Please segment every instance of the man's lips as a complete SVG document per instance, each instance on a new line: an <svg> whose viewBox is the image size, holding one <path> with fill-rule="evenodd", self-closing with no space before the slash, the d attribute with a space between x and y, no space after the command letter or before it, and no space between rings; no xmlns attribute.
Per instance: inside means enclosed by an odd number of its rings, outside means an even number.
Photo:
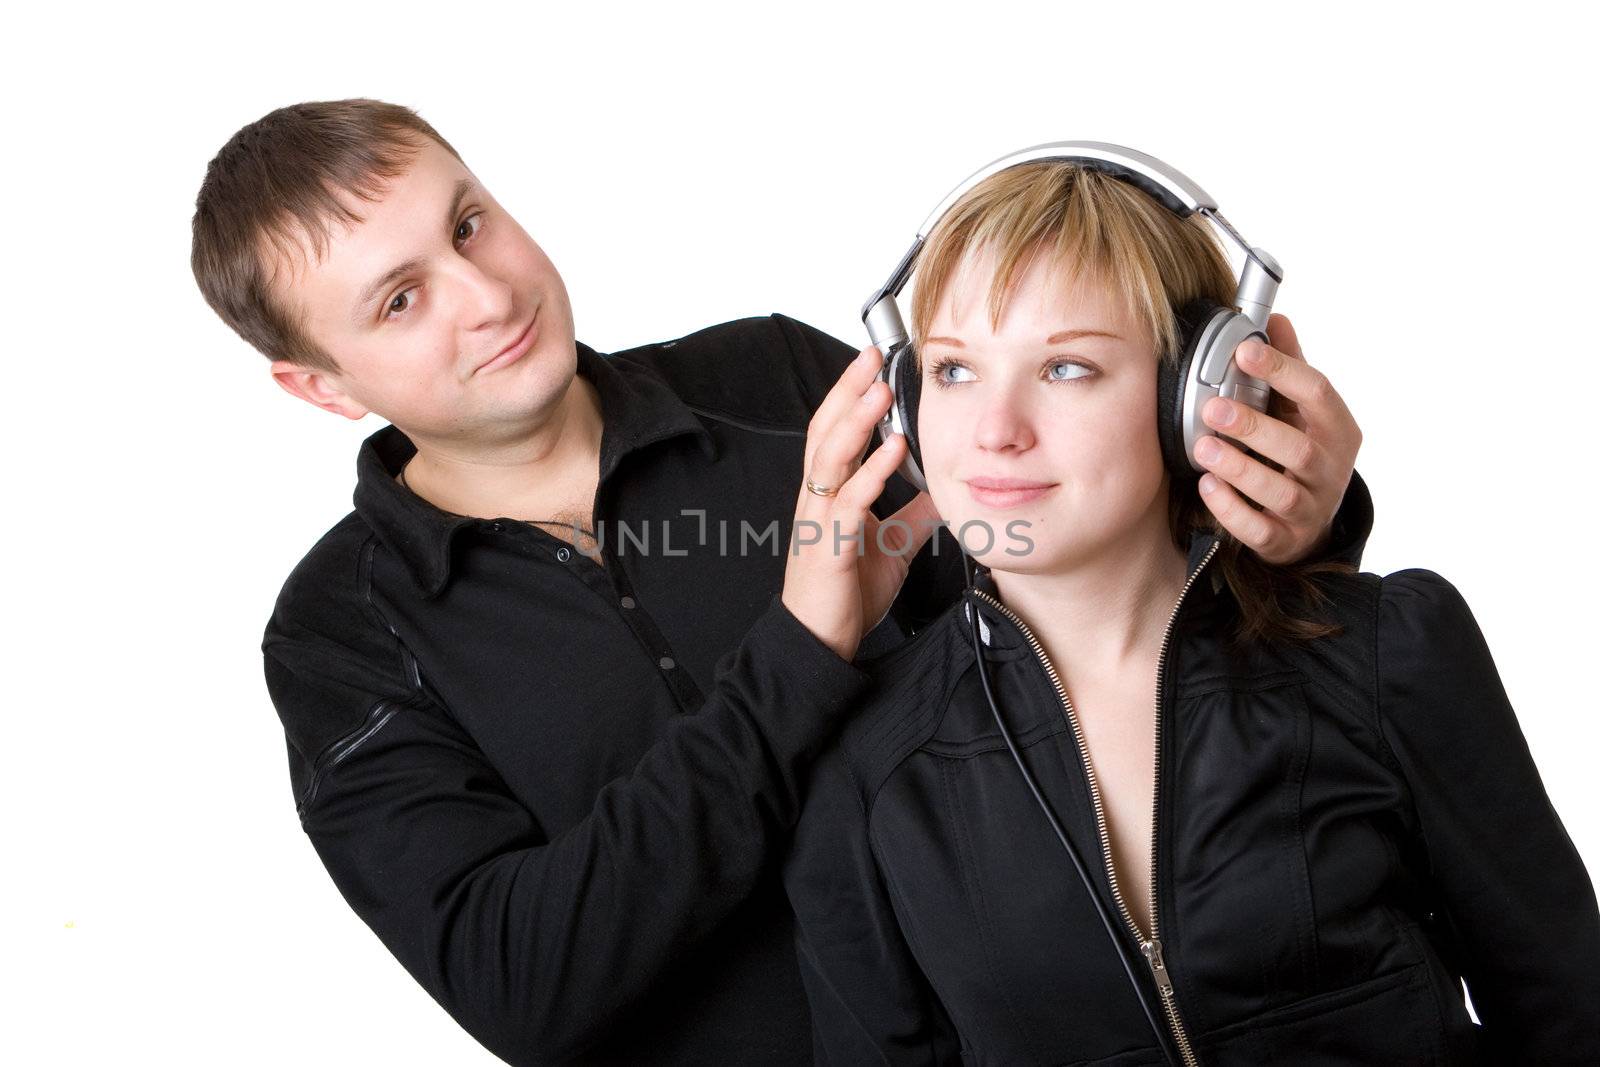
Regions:
<svg viewBox="0 0 1600 1067"><path fill-rule="evenodd" d="M520 335L499 353L478 367L474 374L497 369L515 362L523 356L537 339L536 327L538 314L537 309Z"/></svg>
<svg viewBox="0 0 1600 1067"><path fill-rule="evenodd" d="M966 480L970 495L980 504L993 509L1003 509L1013 507L1033 501L1056 487L1057 483L1046 483L1025 479L985 477L978 477Z"/></svg>

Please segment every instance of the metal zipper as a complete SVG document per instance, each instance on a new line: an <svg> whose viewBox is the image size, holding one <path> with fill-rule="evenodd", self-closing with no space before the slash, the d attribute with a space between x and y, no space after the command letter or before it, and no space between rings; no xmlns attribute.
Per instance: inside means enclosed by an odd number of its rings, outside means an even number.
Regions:
<svg viewBox="0 0 1600 1067"><path fill-rule="evenodd" d="M1173 627L1190 588L1221 546L1215 542L1188 578L1169 616L1158 657L1155 696L1155 771L1152 801L1150 882L1148 888L1152 931L1147 938L1133 918L1122 895L1113 860L1106 817L1097 779L1074 707L1044 649L1027 624L994 597L981 590L974 591L1020 629L1044 669L1063 706L1075 741L1090 791L1106 874L1118 909L1146 959L1159 991L1170 1030L1186 1067L1200 1067L1176 1006L1175 990L1162 953L1156 892L1157 858L1156 836L1161 782L1161 712L1163 683Z"/></svg>

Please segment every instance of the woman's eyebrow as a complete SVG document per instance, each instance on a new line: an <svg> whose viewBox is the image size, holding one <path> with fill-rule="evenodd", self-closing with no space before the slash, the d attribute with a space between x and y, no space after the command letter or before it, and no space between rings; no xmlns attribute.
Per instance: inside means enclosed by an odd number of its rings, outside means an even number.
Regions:
<svg viewBox="0 0 1600 1067"><path fill-rule="evenodd" d="M1058 344L1086 337L1102 337L1110 339L1122 340L1121 336L1112 332L1096 329L1069 329L1051 334L1046 340L1045 344ZM965 348L964 342L956 338L941 336L930 336L924 340L924 345L941 344L959 348Z"/></svg>
<svg viewBox="0 0 1600 1067"><path fill-rule="evenodd" d="M1119 340L1123 339L1118 335L1108 331L1093 329L1072 329L1057 332L1050 335L1046 340L1045 344L1055 344L1079 339L1085 337L1102 337Z"/></svg>

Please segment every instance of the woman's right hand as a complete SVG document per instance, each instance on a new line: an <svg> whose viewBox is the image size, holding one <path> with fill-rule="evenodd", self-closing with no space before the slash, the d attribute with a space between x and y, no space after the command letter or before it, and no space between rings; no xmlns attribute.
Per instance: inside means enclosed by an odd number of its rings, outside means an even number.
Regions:
<svg viewBox="0 0 1600 1067"><path fill-rule="evenodd" d="M921 493L881 524L870 508L907 452L904 435L894 434L862 463L861 457L892 398L888 384L875 380L882 360L877 348L869 347L848 367L820 405L808 426L803 474L788 553L782 597L783 604L808 630L845 660L852 659L863 636L887 613L914 557L935 528L937 517L927 493ZM838 490L830 495L813 491L806 482L823 490Z"/></svg>

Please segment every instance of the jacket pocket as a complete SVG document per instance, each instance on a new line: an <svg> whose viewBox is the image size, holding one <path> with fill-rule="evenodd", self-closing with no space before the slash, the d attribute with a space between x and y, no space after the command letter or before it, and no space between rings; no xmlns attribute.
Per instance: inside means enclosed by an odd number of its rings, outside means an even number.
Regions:
<svg viewBox="0 0 1600 1067"><path fill-rule="evenodd" d="M1268 1063L1292 1063L1300 1067L1330 1067L1361 1063L1396 1065L1437 1065L1461 1062L1447 1059L1426 961L1346 987L1312 996L1221 1028L1203 1037L1201 1057L1211 1067Z"/></svg>
<svg viewBox="0 0 1600 1067"><path fill-rule="evenodd" d="M1299 680L1279 679L1251 690L1235 683L1186 698L1175 710L1175 758L1168 782L1174 787L1167 833L1159 843L1165 955L1193 1028L1202 1030L1295 1001L1323 990L1311 876L1304 836L1302 801L1314 726Z"/></svg>

